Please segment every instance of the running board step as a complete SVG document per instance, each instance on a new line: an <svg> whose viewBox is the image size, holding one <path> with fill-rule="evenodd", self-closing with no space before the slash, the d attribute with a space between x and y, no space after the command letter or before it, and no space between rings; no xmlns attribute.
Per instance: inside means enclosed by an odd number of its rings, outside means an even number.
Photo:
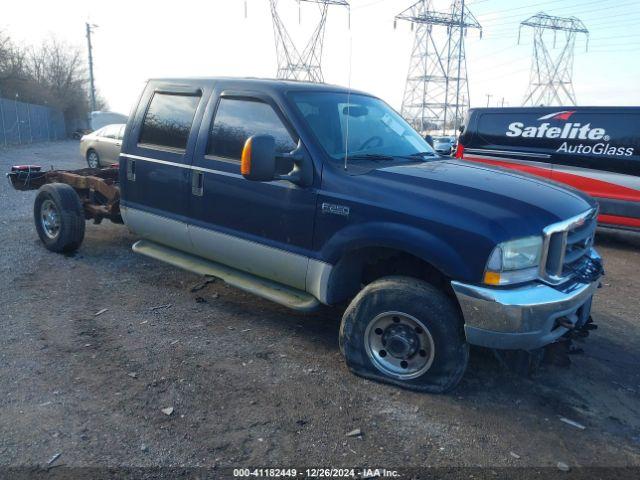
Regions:
<svg viewBox="0 0 640 480"><path fill-rule="evenodd" d="M321 304L316 298L305 292L244 272L232 268L209 260L185 253L175 249L146 240L139 240L131 247L134 252L150 257L197 274L211 276L222 280L232 286L295 310L306 312L314 310Z"/></svg>

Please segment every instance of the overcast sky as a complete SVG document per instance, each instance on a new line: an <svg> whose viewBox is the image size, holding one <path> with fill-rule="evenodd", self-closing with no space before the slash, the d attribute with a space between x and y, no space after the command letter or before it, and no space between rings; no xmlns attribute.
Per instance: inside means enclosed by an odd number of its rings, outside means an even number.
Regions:
<svg viewBox="0 0 640 480"><path fill-rule="evenodd" d="M69 0L62 2L43 0L5 1L0 18L0 27L22 43L37 43L52 35L86 51L84 25L87 20L98 25L93 38L96 84L113 111L128 113L147 78L166 76L242 76L273 77L277 68L271 19L267 0L248 0L248 17L244 15L244 0L187 0L175 1ZM640 31L636 26L640 21L640 0L542 0L533 2L521 0L469 0L468 5L483 27L483 38L475 31L469 31L466 40L472 106L485 106L489 95L491 104L520 105L527 87L533 46L531 31L524 31L518 46L518 22L540 11L555 15L580 17L590 31L589 51L585 52L585 38L579 38L576 45L574 84L578 103L584 105L640 105ZM399 22L394 31L393 17L412 4L414 0L351 0L351 29L346 8L332 7L329 14L323 61L325 81L346 86L349 82L349 59L351 55L351 86L378 95L399 109L401 103L413 37L409 23ZM318 17L316 5L302 3L299 22L297 0L279 0L281 13L295 41L304 44ZM433 0L436 8L447 10L447 0Z"/></svg>

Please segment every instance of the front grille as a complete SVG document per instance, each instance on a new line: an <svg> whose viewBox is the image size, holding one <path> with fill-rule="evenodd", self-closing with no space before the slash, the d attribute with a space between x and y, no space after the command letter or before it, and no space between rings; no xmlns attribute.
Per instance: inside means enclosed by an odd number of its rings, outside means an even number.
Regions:
<svg viewBox="0 0 640 480"><path fill-rule="evenodd" d="M590 260L588 255L593 243L597 222L597 212L595 208L589 211L563 222L551 225L544 230L543 260L541 264L541 277L551 283L558 284L571 277L573 273L581 269L584 264Z"/></svg>

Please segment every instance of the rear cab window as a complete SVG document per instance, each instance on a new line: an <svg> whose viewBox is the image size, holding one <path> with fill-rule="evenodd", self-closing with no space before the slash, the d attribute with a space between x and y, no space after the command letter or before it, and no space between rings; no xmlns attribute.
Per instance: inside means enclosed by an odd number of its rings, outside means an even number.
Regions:
<svg viewBox="0 0 640 480"><path fill-rule="evenodd" d="M144 117L138 143L141 147L181 152L185 151L196 111L201 99L201 94L190 94L155 92Z"/></svg>

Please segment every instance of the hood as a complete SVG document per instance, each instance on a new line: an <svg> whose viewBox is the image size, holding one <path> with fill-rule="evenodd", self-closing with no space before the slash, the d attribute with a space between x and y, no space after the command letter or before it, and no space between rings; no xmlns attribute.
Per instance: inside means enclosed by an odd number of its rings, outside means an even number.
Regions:
<svg viewBox="0 0 640 480"><path fill-rule="evenodd" d="M411 210L413 215L468 230L484 231L487 236L499 241L531 235L539 235L545 226L570 218L596 206L595 201L581 192L540 178L518 173L497 167L483 166L459 160L442 160L417 164L407 164L377 169L370 175L393 189L398 188L401 192L397 196L405 199L403 208Z"/></svg>

